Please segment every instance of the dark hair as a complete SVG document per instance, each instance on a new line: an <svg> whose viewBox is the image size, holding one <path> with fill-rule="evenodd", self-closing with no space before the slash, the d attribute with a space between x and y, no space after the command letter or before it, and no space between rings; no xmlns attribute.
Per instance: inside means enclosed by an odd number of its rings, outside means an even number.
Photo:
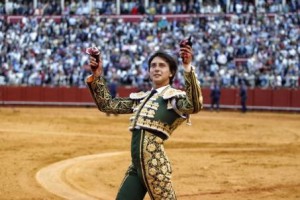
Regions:
<svg viewBox="0 0 300 200"><path fill-rule="evenodd" d="M158 51L156 52L152 55L150 57L148 61L148 72L150 69L150 65L152 61L155 57L159 57L165 60L169 65L170 70L172 74L172 77L170 77L170 84L174 83L173 82L173 80L176 74L177 70L178 67L177 62L175 58L169 54L163 51Z"/></svg>

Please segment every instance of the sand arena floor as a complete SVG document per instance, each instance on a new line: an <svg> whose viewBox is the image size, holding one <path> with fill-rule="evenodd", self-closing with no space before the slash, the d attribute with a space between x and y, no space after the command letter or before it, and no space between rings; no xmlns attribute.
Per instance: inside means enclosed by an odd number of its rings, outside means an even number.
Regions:
<svg viewBox="0 0 300 200"><path fill-rule="evenodd" d="M129 115L113 116L108 117L94 108L39 108L0 107L0 200L16 199L21 200L49 200L70 199L74 200L97 199L110 200L114 198L125 172L130 162L129 148L130 142L130 134L127 128ZM192 116L192 126L182 125L164 145L173 167L173 182L179 200L255 200L259 199L270 200L300 200L300 114L272 113L253 112L244 114L237 112L214 112L204 111Z"/></svg>

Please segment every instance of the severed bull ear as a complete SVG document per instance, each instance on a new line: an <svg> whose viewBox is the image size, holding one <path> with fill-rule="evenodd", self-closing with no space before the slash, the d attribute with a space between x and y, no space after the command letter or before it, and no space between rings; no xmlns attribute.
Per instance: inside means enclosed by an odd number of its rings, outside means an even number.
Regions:
<svg viewBox="0 0 300 200"><path fill-rule="evenodd" d="M192 48L193 43L192 40L192 36L189 36L188 38L181 41L180 44L180 48L184 48L188 46L190 46ZM190 61L188 61L188 56L186 52L185 51L182 55L181 53L182 62L185 64L186 64Z"/></svg>
<svg viewBox="0 0 300 200"><path fill-rule="evenodd" d="M192 47L193 43L192 40L192 36L190 36L186 39L183 39L180 43L180 47L183 47L187 45L191 47Z"/></svg>
<svg viewBox="0 0 300 200"><path fill-rule="evenodd" d="M90 47L86 49L86 53L95 58L97 62L99 62L100 54L101 54L100 50L96 47Z"/></svg>

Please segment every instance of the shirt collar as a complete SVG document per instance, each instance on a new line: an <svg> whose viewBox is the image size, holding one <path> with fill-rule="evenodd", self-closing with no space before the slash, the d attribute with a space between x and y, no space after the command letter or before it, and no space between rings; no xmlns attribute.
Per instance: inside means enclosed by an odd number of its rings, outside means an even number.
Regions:
<svg viewBox="0 0 300 200"><path fill-rule="evenodd" d="M165 85L167 86L163 86L161 87L156 89L157 93L163 92L162 91L166 88L170 86L171 85ZM154 89L153 87L152 90Z"/></svg>

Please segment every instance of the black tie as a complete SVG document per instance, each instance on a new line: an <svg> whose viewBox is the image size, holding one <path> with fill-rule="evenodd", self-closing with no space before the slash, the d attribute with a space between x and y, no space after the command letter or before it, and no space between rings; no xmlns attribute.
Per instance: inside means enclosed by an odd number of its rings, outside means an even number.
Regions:
<svg viewBox="0 0 300 200"><path fill-rule="evenodd" d="M151 90L150 95L149 93L149 97L148 95L146 102L147 101L158 91L154 89L155 90Z"/></svg>
<svg viewBox="0 0 300 200"><path fill-rule="evenodd" d="M149 95L144 102L143 106L141 107L143 107L146 102L158 91L154 89L153 91L152 89Z"/></svg>

